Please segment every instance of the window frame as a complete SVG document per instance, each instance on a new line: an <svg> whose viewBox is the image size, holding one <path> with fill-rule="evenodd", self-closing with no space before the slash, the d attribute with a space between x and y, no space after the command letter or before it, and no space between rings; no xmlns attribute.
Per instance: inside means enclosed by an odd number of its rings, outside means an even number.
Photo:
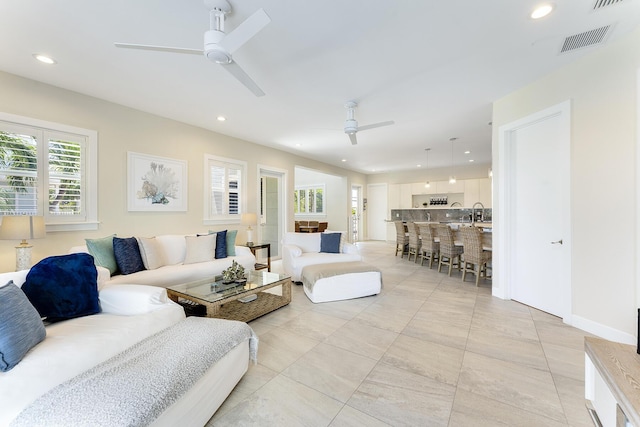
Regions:
<svg viewBox="0 0 640 427"><path fill-rule="evenodd" d="M242 213L246 213L247 175L247 162L240 160L222 157L209 154L204 154L204 199L203 225L230 224L240 224ZM225 176L228 177L229 165L240 170L240 182L238 186L238 214L232 214L227 213L215 215L211 213L212 202L211 169L213 165L225 167ZM224 180L227 191L229 187L228 180Z"/></svg>
<svg viewBox="0 0 640 427"><path fill-rule="evenodd" d="M327 217L326 200L326 184L317 184L315 185L303 185L295 186L294 193L294 217L308 216ZM318 212L317 209L317 199L318 190L321 190L322 198L322 211ZM312 190L313 192L313 205L311 208L309 201L309 195ZM303 198L300 194L304 194Z"/></svg>
<svg viewBox="0 0 640 427"><path fill-rule="evenodd" d="M63 231L97 230L99 226L98 209L98 132L93 130L22 116L0 112L0 130L11 132L10 129L27 129L31 132L38 132L42 137L37 139L37 175L38 179L37 202L37 214L45 216L46 232ZM56 137L70 138L69 142L76 142L82 145L81 156L81 172L82 190L81 199L84 207L82 219L77 216L61 216L49 214L48 202L49 184L49 163L47 158L49 150L49 140ZM45 135L50 135L46 139Z"/></svg>

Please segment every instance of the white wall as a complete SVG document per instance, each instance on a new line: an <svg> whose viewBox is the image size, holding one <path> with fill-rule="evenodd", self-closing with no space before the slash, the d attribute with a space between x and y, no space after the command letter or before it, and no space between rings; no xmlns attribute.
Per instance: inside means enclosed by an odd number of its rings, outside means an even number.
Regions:
<svg viewBox="0 0 640 427"><path fill-rule="evenodd" d="M6 73L0 72L0 111L94 130L98 131L99 214L100 226L97 232L68 232L48 233L45 239L33 240L33 263L49 255L66 253L71 246L84 244L84 239L115 233L122 237L135 236L150 236L169 233L189 233L228 228L240 230L239 242L247 241L243 231L237 224L212 227L202 225L203 207L203 157L204 153L246 160L248 185L247 210L255 212L257 207L258 164L287 171L290 176L286 193L289 207L293 207L294 167L300 166L347 178L348 184L366 184L366 176L288 153L227 136L87 96ZM126 204L126 151L133 151L188 161L188 211L177 213L128 212ZM20 242L0 241L0 271L12 271L15 267L15 245ZM293 230L293 208L287 214L287 230ZM345 194L344 206L348 206L349 200Z"/></svg>
<svg viewBox="0 0 640 427"><path fill-rule="evenodd" d="M497 131L500 126L564 101L571 99L571 217L573 241L572 246L572 323L576 326L610 336L624 336L631 338L636 335L636 196L638 189L636 185L637 87L636 75L640 67L640 29L630 35L583 58L495 102L493 121L493 163L498 164ZM553 215L553 206L541 206L539 215ZM540 280L544 280L544 266L540 266ZM501 203L494 195L494 209Z"/></svg>
<svg viewBox="0 0 640 427"><path fill-rule="evenodd" d="M315 220L328 222L328 229L336 231L347 231L348 222L347 218L350 210L350 200L348 192L347 181L346 177L327 174L318 171L299 167L295 167L295 185L297 186L325 184L325 191L326 215L321 216L313 215L299 215L298 218L303 219Z"/></svg>

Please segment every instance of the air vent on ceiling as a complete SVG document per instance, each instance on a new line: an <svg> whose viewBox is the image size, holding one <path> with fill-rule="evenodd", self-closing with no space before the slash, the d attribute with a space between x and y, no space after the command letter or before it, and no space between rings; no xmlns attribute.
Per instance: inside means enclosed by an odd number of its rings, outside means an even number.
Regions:
<svg viewBox="0 0 640 427"><path fill-rule="evenodd" d="M578 34L573 35L566 38L562 47L560 53L564 53L578 49L598 44L603 42L611 27L610 25L605 26Z"/></svg>
<svg viewBox="0 0 640 427"><path fill-rule="evenodd" d="M596 10L609 6L622 2L624 0L595 0L594 4L593 9Z"/></svg>

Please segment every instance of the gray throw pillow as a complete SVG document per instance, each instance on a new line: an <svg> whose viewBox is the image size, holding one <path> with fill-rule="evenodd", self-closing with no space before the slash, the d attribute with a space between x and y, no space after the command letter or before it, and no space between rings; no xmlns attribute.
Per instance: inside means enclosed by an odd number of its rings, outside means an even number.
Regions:
<svg viewBox="0 0 640 427"><path fill-rule="evenodd" d="M5 372L10 370L18 364L29 350L42 341L46 335L46 330L38 312L31 304L23 291L11 281L4 286L0 288L0 371Z"/></svg>

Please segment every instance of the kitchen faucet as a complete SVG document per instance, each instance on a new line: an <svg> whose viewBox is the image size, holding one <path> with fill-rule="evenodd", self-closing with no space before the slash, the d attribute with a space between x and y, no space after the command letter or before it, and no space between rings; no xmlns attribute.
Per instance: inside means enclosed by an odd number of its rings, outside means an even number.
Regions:
<svg viewBox="0 0 640 427"><path fill-rule="evenodd" d="M473 204L472 211L473 221L476 222L480 222L483 220L485 207L484 206L481 202L477 202ZM480 215L476 215L476 206L480 204L481 210L481 211Z"/></svg>

